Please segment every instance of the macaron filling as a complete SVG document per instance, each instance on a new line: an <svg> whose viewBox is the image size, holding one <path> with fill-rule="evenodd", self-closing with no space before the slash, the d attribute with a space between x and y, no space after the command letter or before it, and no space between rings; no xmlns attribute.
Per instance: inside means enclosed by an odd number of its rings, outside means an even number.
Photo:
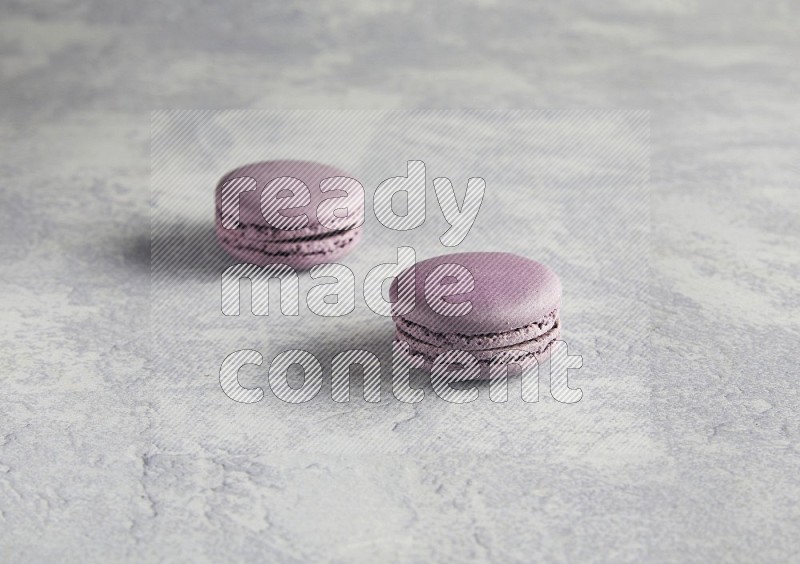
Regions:
<svg viewBox="0 0 800 564"><path fill-rule="evenodd" d="M478 350L497 347L497 343L501 341L507 344L514 344L529 341L546 333L558 324L559 309L555 309L538 321L509 331L468 334L456 332L436 332L410 320L399 317L394 318L397 328L405 334L417 340L436 346L447 348L457 347L461 350Z"/></svg>
<svg viewBox="0 0 800 564"><path fill-rule="evenodd" d="M469 349L465 346L453 345L440 346L420 340L405 332L400 327L396 328L397 339L407 342L412 353L420 354L429 362L434 362L437 356L451 350L465 350L472 354L480 364L486 364L530 361L534 359L542 359L548 352L548 348L560 335L559 321L556 317L554 324L544 333L536 337L522 342L508 343L505 338L505 334L499 334L495 345L479 349Z"/></svg>
<svg viewBox="0 0 800 564"><path fill-rule="evenodd" d="M356 210L352 213L357 217L336 218L327 221L328 225L335 225L335 230L317 223L311 224L302 229L294 230L286 230L273 227L263 222L258 223L254 222L240 221L236 230L225 230L221 232L221 236L227 236L231 239L239 240L244 238L249 239L257 239L262 238L271 242L284 241L293 241L321 239L354 229L359 226L358 214L362 214L364 210ZM218 224L222 223L222 215L218 210L217 215Z"/></svg>
<svg viewBox="0 0 800 564"><path fill-rule="evenodd" d="M362 231L360 227L354 229L338 231L330 231L325 235L301 237L293 239L276 241L267 239L253 238L243 238L236 241L237 245L235 251L239 252L256 253L262 257L281 257L326 255L330 253L333 248L344 248L360 237Z"/></svg>

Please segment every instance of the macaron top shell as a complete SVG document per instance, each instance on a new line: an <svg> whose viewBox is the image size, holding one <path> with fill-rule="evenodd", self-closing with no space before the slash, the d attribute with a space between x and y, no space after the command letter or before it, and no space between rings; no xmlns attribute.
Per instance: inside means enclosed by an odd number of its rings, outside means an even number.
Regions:
<svg viewBox="0 0 800 564"><path fill-rule="evenodd" d="M252 178L256 183L255 188L247 191L242 191L238 197L239 221L241 225L258 227L272 231L269 239L276 240L296 238L299 233L308 234L318 234L330 233L331 229L348 229L364 222L364 197L363 190L347 191L335 188L343 185L347 178L352 178L351 174L332 166L311 161L293 160L277 160L248 164L230 171L219 182L217 188L217 209L221 210L223 186L229 181L238 178ZM303 206L285 210L281 215L294 216L305 213L308 218L306 225L299 229L282 229L271 226L264 218L261 207L261 195L263 190L272 180L288 177L279 184L290 187L292 178L299 180L305 184L309 192L310 202ZM335 177L344 178L334 184L334 188L323 192L320 188L320 184L323 180ZM335 206L323 206L320 210L320 218L317 217L319 204L324 201L336 197ZM347 208L346 218L343 213L335 210L339 208ZM222 220L218 213L217 223L219 227Z"/></svg>
<svg viewBox="0 0 800 564"><path fill-rule="evenodd" d="M511 253L497 252L471 252L445 255L421 261L394 280L390 288L390 298L394 303L393 310L396 314L398 282L405 283L414 270L415 305L412 311L397 316L435 332L475 335L505 332L523 327L539 321L561 307L561 283L556 274L546 265ZM474 277L474 289L466 293L435 298L453 304L469 300L472 305L471 310L463 316L447 316L433 310L426 299L425 286L427 275L438 266L444 264L457 264L466 268Z"/></svg>

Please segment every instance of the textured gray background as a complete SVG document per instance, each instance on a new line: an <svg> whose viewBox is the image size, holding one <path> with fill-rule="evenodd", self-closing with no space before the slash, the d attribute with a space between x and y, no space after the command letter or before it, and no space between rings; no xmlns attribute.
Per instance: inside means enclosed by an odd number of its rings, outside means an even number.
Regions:
<svg viewBox="0 0 800 564"><path fill-rule="evenodd" d="M0 401L0 556L5 561L233 559L296 561L468 560L788 561L800 558L797 360L800 205L798 186L800 55L796 5L790 2L666 1L559 2L546 7L526 2L321 2L316 6L168 3L80 3L3 1L0 22L2 221L2 394ZM650 364L649 376L611 405L592 404L588 382L582 403L534 412L526 429L496 429L497 417L471 417L468 409L407 408L381 418L361 403L307 427L319 433L294 438L315 447L294 453L258 442L269 429L242 429L237 446L192 440L164 426L166 409L186 414L182 425L215 428L204 413L186 408L208 383L154 382L149 363L149 111L169 107L345 108L454 107L608 107L651 110L651 277L648 303L653 328L640 353ZM485 430L509 436L509 443L481 451L457 443ZM330 452L328 436L372 436L375 448ZM289 446L293 429L277 425L272 436ZM579 405L585 417L559 421Z"/></svg>

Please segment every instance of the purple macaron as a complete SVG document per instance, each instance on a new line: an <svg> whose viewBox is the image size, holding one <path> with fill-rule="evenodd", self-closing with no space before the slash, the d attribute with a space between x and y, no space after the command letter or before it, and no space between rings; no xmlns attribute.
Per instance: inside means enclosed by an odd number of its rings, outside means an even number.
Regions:
<svg viewBox="0 0 800 564"><path fill-rule="evenodd" d="M474 252L439 256L418 263L394 280L390 290L397 339L408 343L410 352L424 356L427 366L431 366L439 354L454 350L468 351L478 360L483 378L489 376L486 367L514 363L524 368L546 359L550 353L550 345L560 337L561 284L556 274L544 264L511 253L493 252ZM398 286L402 297L404 284L406 297L414 292L414 303L411 309L398 300Z"/></svg>
<svg viewBox="0 0 800 564"><path fill-rule="evenodd" d="M364 191L362 186L347 173L335 167L309 161L279 160L249 164L229 172L218 183L216 191L216 233L221 246L237 259L262 266L269 264L286 264L298 269L306 269L318 264L333 262L349 253L359 243L364 219Z"/></svg>

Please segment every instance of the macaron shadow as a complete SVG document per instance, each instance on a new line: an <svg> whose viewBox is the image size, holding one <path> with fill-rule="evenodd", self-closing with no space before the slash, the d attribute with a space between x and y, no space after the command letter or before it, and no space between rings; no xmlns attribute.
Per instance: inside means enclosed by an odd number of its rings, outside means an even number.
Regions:
<svg viewBox="0 0 800 564"><path fill-rule="evenodd" d="M392 371L392 346L394 335L393 327L389 319L382 330L363 332L356 334L339 331L332 331L325 334L324 344L319 338L308 342L298 342L295 348L305 350L313 354L319 361L323 369L323 383L321 395L325 397L327 401L331 401L332 371L332 362L337 355L349 350L363 350L374 354L380 362L381 392L380 404L386 405L399 403L392 393L393 376ZM364 399L364 383L362 366L353 364L350 368L350 405L374 405ZM420 370L412 370L410 381L412 387L423 389L427 400L433 392L430 387L429 374Z"/></svg>
<svg viewBox="0 0 800 564"><path fill-rule="evenodd" d="M142 266L150 269L154 277L163 277L176 280L208 281L217 279L225 268L238 262L221 248L218 242L213 221L204 222L198 221L182 221L159 227L157 234L148 239L150 247Z"/></svg>
<svg viewBox="0 0 800 564"><path fill-rule="evenodd" d="M330 332L330 338L326 337L323 345L319 339L306 342L298 342L295 348L308 351L316 357L323 369L323 382L321 395L331 402L332 372L332 361L337 354L350 350L362 350L369 351L377 357L380 363L381 375L381 397L380 404L397 405L402 403L396 396L393 389L392 348L395 337L391 321L387 319L385 330L364 332L359 334L350 334L340 331ZM412 388L424 390L425 396L421 403L433 403L448 404L445 400L441 399L432 388L430 369L411 369L409 381ZM349 405L372 405L364 399L363 368L359 365L353 365L350 369L350 398ZM454 383L450 385L455 389L469 389L475 386L480 394L477 403L489 402L489 380L480 379ZM519 385L519 370L513 367L509 371L510 396ZM302 381L298 378L292 385L301 385Z"/></svg>

